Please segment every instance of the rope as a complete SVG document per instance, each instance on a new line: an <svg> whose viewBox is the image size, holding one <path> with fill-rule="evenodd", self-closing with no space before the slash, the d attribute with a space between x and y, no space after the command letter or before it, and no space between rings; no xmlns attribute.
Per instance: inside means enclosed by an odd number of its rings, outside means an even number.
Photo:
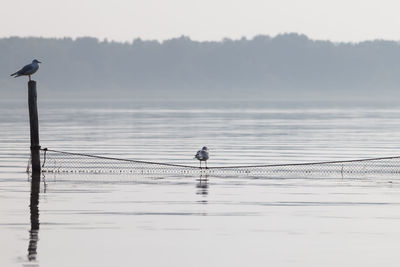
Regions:
<svg viewBox="0 0 400 267"><path fill-rule="evenodd" d="M47 148L43 148L45 149L39 149L43 151L44 151L44 160L42 165L42 169L45 165L46 161Z"/></svg>

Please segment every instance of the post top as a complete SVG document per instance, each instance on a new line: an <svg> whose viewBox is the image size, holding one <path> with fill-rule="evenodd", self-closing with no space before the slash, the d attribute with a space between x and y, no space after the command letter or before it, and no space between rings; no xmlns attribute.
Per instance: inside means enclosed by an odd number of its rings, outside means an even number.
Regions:
<svg viewBox="0 0 400 267"><path fill-rule="evenodd" d="M32 80L28 81L28 88L33 89L37 90L36 89L36 81Z"/></svg>

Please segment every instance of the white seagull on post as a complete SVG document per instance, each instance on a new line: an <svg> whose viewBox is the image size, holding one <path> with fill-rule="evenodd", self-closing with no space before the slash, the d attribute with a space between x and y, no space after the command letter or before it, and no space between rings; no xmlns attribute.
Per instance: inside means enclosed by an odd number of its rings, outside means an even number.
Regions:
<svg viewBox="0 0 400 267"><path fill-rule="evenodd" d="M209 158L209 154L208 149L205 145L201 150L197 151L197 154L196 152L195 158L199 160L200 162L200 169L201 167L201 162L204 161L206 166L206 169L208 169L207 165L207 161Z"/></svg>
<svg viewBox="0 0 400 267"><path fill-rule="evenodd" d="M31 81L31 75L35 73L39 68L39 63L41 63L41 62L35 59L34 59L31 64L25 65L23 68L16 72L10 75L10 76L14 76L14 78L21 76L29 76L29 81Z"/></svg>

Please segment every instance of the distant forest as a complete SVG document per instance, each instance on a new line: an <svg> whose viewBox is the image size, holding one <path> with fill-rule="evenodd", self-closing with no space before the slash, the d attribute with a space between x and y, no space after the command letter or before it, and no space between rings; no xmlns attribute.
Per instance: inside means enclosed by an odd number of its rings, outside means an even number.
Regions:
<svg viewBox="0 0 400 267"><path fill-rule="evenodd" d="M137 39L130 43L123 43L104 41L88 37L75 39L23 38L13 37L0 39L0 96L24 95L27 78L12 79L9 75L35 58L44 61L34 79L38 81L40 90L50 97L61 93L66 96L77 97L95 97L105 96L112 97L176 99L199 98L210 99L214 98L233 99L281 99L316 98L361 99L400 96L400 42L377 40L358 43L334 43L329 41L311 40L306 35L290 34L284 34L274 37L262 35L249 39L244 38L237 40L225 39L221 41L199 42L184 36L160 42Z"/></svg>

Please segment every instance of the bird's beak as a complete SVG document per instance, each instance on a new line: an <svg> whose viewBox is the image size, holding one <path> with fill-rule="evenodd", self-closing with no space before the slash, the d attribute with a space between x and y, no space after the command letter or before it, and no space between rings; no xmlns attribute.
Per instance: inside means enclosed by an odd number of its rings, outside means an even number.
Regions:
<svg viewBox="0 0 400 267"><path fill-rule="evenodd" d="M38 63L43 63L39 61L38 61Z"/></svg>

